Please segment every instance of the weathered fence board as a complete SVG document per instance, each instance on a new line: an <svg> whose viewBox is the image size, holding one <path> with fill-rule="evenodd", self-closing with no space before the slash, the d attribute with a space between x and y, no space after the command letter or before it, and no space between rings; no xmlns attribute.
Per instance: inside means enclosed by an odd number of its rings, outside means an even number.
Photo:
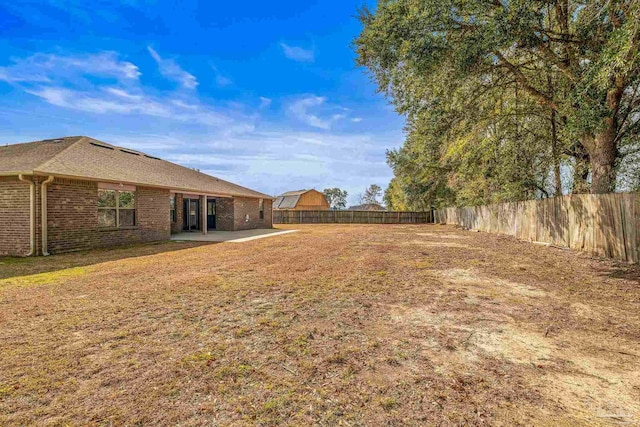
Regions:
<svg viewBox="0 0 640 427"><path fill-rule="evenodd" d="M640 193L617 193L597 195L585 194L476 207L448 208L435 211L435 222L460 225L465 228L488 232L512 235L520 239L547 243L582 251L596 256L607 257L635 263L640 262Z"/></svg>
<svg viewBox="0 0 640 427"><path fill-rule="evenodd" d="M290 210L273 210L273 224L301 224L324 223L342 223L375 224L406 224L429 223L433 222L432 212L409 212L387 211L366 211L314 210L306 211L302 210L298 211Z"/></svg>

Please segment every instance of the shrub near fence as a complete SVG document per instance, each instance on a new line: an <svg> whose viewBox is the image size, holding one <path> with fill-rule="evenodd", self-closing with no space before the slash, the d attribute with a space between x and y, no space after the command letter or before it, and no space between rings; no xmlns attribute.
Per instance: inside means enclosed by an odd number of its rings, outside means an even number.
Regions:
<svg viewBox="0 0 640 427"><path fill-rule="evenodd" d="M432 212L408 212L386 211L324 210L273 210L273 224L301 224L324 223L342 223L375 224L408 224L429 223L433 222Z"/></svg>
<svg viewBox="0 0 640 427"><path fill-rule="evenodd" d="M470 229L488 232L508 234L524 240L540 242L587 252L592 255L612 258L629 262L640 263L640 193L619 193L598 195L584 194L529 201L498 204L485 206L441 209L434 212L435 223L455 224Z"/></svg>

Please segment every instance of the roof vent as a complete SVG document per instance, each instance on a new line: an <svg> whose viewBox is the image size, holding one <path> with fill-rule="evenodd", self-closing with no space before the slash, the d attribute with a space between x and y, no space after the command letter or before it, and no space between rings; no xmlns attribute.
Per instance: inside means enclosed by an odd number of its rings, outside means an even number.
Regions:
<svg viewBox="0 0 640 427"><path fill-rule="evenodd" d="M124 149L119 149L120 151L124 153L133 155L140 156L140 153L135 152L126 150Z"/></svg>
<svg viewBox="0 0 640 427"><path fill-rule="evenodd" d="M89 142L90 145L97 147L106 149L113 150L113 147L111 147L96 143L92 142Z"/></svg>
<svg viewBox="0 0 640 427"><path fill-rule="evenodd" d="M59 143L64 141L64 138L60 138L56 139L50 139L44 140L41 142L55 143Z"/></svg>
<svg viewBox="0 0 640 427"><path fill-rule="evenodd" d="M161 160L160 158L152 156L145 154L144 156L151 159L157 160Z"/></svg>

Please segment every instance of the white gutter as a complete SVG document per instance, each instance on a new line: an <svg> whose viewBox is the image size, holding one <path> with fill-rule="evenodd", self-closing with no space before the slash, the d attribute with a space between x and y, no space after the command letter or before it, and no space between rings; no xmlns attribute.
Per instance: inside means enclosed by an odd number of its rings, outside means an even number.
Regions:
<svg viewBox="0 0 640 427"><path fill-rule="evenodd" d="M23 174L19 174L18 177L20 181L30 183L30 253L26 256L32 256L35 254L36 238L36 226L35 228L36 212L35 206L36 198L36 190L35 183L31 180L25 179Z"/></svg>
<svg viewBox="0 0 640 427"><path fill-rule="evenodd" d="M42 249L42 256L49 256L48 249L48 239L47 206L47 185L54 180L54 176L49 176L46 180L41 183L41 227Z"/></svg>

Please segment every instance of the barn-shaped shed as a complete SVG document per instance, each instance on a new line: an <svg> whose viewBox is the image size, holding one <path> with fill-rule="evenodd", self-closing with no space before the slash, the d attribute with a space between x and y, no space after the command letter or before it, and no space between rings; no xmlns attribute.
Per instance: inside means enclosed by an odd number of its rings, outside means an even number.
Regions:
<svg viewBox="0 0 640 427"><path fill-rule="evenodd" d="M276 197L273 204L273 210L328 210L330 206L324 194L314 189L302 190L286 192Z"/></svg>

